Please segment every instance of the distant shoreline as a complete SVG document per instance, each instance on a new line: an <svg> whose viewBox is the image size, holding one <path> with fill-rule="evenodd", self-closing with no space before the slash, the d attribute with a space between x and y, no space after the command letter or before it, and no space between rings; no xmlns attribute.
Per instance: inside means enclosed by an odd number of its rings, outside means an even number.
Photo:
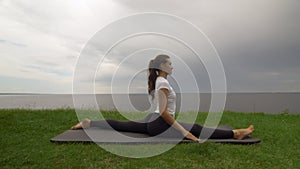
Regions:
<svg viewBox="0 0 300 169"><path fill-rule="evenodd" d="M34 93L0 93L0 109L11 109L15 108L36 109L50 109L67 108L90 109L114 110L127 111L137 111L141 112L146 111L151 111L151 102L147 93L113 94L56 94ZM283 113L296 114L300 114L300 106L299 102L300 98L300 92L257 92L229 93L178 93L176 101L176 111L189 111L196 110L202 112L209 112L212 104L217 104L216 100L212 100L212 97L216 98L225 99L225 102L220 102L220 104L225 104L222 109L237 112L263 112L269 114L278 114Z"/></svg>

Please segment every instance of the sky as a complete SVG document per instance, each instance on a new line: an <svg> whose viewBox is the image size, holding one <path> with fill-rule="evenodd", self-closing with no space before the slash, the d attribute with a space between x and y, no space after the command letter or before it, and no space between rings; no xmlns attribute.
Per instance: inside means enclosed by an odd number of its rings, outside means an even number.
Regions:
<svg viewBox="0 0 300 169"><path fill-rule="evenodd" d="M169 78L170 82L178 92L209 92L215 83L222 84L222 75L210 76L216 72L224 69L227 92L300 92L300 24L299 20L300 12L300 2L296 0L226 0L222 1L212 0L192 0L188 1L172 0L161 1L157 0L148 1L144 0L103 0L99 1L69 0L62 1L56 0L35 0L30 1L14 0L0 0L0 93L51 93L55 94L95 92L99 93L122 92L147 93L147 74L146 70L148 63L156 54L165 53L171 56L174 72ZM203 60L201 60L183 43L195 42ZM132 16L142 16L143 13L155 13L160 14L162 18L151 17L147 19L141 17L131 20ZM148 30L158 30L153 34L142 34L126 38L121 36ZM108 45L120 42L106 54ZM212 70L206 63L212 62L217 66ZM194 25L203 35L199 35L192 29ZM220 60L221 65L215 63L217 56ZM163 35L175 34L174 38Z"/></svg>

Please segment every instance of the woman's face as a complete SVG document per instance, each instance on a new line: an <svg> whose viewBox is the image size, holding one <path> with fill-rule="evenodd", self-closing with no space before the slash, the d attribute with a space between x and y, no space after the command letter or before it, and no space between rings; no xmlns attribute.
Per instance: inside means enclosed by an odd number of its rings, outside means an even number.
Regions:
<svg viewBox="0 0 300 169"><path fill-rule="evenodd" d="M160 67L161 70L169 74L172 74L172 68L173 70L172 64L170 59L166 59L166 62L161 64Z"/></svg>

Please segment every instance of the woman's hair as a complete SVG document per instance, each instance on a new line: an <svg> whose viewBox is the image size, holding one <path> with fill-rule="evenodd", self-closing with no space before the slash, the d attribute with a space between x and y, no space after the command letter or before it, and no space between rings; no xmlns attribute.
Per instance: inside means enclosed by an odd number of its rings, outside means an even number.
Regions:
<svg viewBox="0 0 300 169"><path fill-rule="evenodd" d="M152 99L154 99L154 93L156 80L158 76L158 73L160 69L160 65L164 63L166 63L166 59L171 58L167 55L162 54L157 56L149 62L148 72L149 70L148 79L148 94L152 96Z"/></svg>

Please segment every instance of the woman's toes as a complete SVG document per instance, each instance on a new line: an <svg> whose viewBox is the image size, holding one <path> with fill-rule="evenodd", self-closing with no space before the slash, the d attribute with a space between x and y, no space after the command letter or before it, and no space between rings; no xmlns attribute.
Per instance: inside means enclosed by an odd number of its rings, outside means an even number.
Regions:
<svg viewBox="0 0 300 169"><path fill-rule="evenodd" d="M251 125L247 128L249 133L248 134L248 135L252 133L254 131L254 127L255 126Z"/></svg>
<svg viewBox="0 0 300 169"><path fill-rule="evenodd" d="M252 125L251 124L248 128L249 130L254 131L254 126Z"/></svg>
<svg viewBox="0 0 300 169"><path fill-rule="evenodd" d="M90 126L90 119L87 118L85 119L81 122L80 122L77 124L71 127L72 130L80 129L85 128L89 128Z"/></svg>
<svg viewBox="0 0 300 169"><path fill-rule="evenodd" d="M71 127L72 130L74 130L82 128L82 123L81 122Z"/></svg>

